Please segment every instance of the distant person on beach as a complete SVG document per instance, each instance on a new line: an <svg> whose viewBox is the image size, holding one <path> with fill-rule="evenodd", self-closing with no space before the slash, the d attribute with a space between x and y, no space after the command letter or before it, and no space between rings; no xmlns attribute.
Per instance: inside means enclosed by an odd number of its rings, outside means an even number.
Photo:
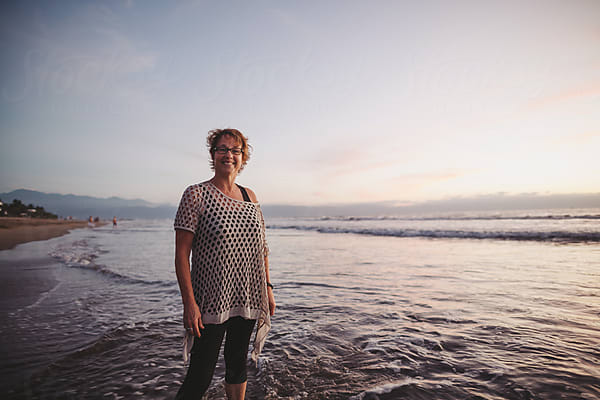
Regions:
<svg viewBox="0 0 600 400"><path fill-rule="evenodd" d="M117 227L117 219L115 215L113 218L113 228L116 227Z"/></svg>
<svg viewBox="0 0 600 400"><path fill-rule="evenodd" d="M276 306L269 274L268 252L263 216L254 192L235 183L237 176L249 160L250 150L246 137L237 129L219 129L210 131L207 140L214 176L210 180L189 186L183 193L175 219L175 268L183 303L183 322L186 333L184 344L184 359L191 352L190 362L186 377L175 399L200 399L206 392L212 379L222 342L225 336L224 354L226 369L225 386L228 399L244 399L247 379L246 365L250 339L256 326L251 358L256 361L265 341ZM190 272L190 252L192 261Z"/></svg>
<svg viewBox="0 0 600 400"><path fill-rule="evenodd" d="M92 216L90 216L88 220L88 227L92 227L91 228L95 227L94 220Z"/></svg>

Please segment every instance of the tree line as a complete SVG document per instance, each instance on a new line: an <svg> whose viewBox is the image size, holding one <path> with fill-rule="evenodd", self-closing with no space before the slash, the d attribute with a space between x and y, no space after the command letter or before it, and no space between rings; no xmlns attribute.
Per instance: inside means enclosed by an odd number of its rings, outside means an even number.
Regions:
<svg viewBox="0 0 600 400"><path fill-rule="evenodd" d="M58 216L46 211L43 207L39 206L34 206L33 204L25 205L21 200L15 199L10 204L4 203L0 200L0 217L29 217L33 218L56 219L58 218Z"/></svg>

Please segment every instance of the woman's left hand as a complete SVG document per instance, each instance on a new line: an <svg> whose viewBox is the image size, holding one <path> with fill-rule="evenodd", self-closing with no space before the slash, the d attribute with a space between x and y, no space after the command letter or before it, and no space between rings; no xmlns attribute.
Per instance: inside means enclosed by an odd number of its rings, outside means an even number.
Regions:
<svg viewBox="0 0 600 400"><path fill-rule="evenodd" d="M268 298L270 315L273 316L275 312L276 304L274 297L273 290L272 288L268 287L267 290L268 294Z"/></svg>

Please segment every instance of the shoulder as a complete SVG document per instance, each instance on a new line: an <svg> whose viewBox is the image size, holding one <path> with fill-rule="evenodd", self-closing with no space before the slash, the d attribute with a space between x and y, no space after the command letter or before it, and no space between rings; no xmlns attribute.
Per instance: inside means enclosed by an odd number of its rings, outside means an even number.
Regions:
<svg viewBox="0 0 600 400"><path fill-rule="evenodd" d="M188 202L195 203L205 196L203 196L206 189L205 183L200 183L194 184L187 186L182 195L182 202L186 201Z"/></svg>
<svg viewBox="0 0 600 400"><path fill-rule="evenodd" d="M254 191L248 187L245 187L246 191L248 192L248 196L249 196L251 201L255 203L259 202L258 201L257 197Z"/></svg>
<svg viewBox="0 0 600 400"><path fill-rule="evenodd" d="M209 184L209 180L204 182L189 185L184 191L184 193L188 193L192 192L193 193L197 193L201 192L206 189Z"/></svg>

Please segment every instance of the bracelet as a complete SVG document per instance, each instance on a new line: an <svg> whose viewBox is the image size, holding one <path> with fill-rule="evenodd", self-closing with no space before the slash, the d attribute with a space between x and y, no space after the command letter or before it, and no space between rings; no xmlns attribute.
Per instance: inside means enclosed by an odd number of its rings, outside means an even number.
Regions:
<svg viewBox="0 0 600 400"><path fill-rule="evenodd" d="M271 287L269 288L274 289L273 285L269 282L266 283L267 287Z"/></svg>

